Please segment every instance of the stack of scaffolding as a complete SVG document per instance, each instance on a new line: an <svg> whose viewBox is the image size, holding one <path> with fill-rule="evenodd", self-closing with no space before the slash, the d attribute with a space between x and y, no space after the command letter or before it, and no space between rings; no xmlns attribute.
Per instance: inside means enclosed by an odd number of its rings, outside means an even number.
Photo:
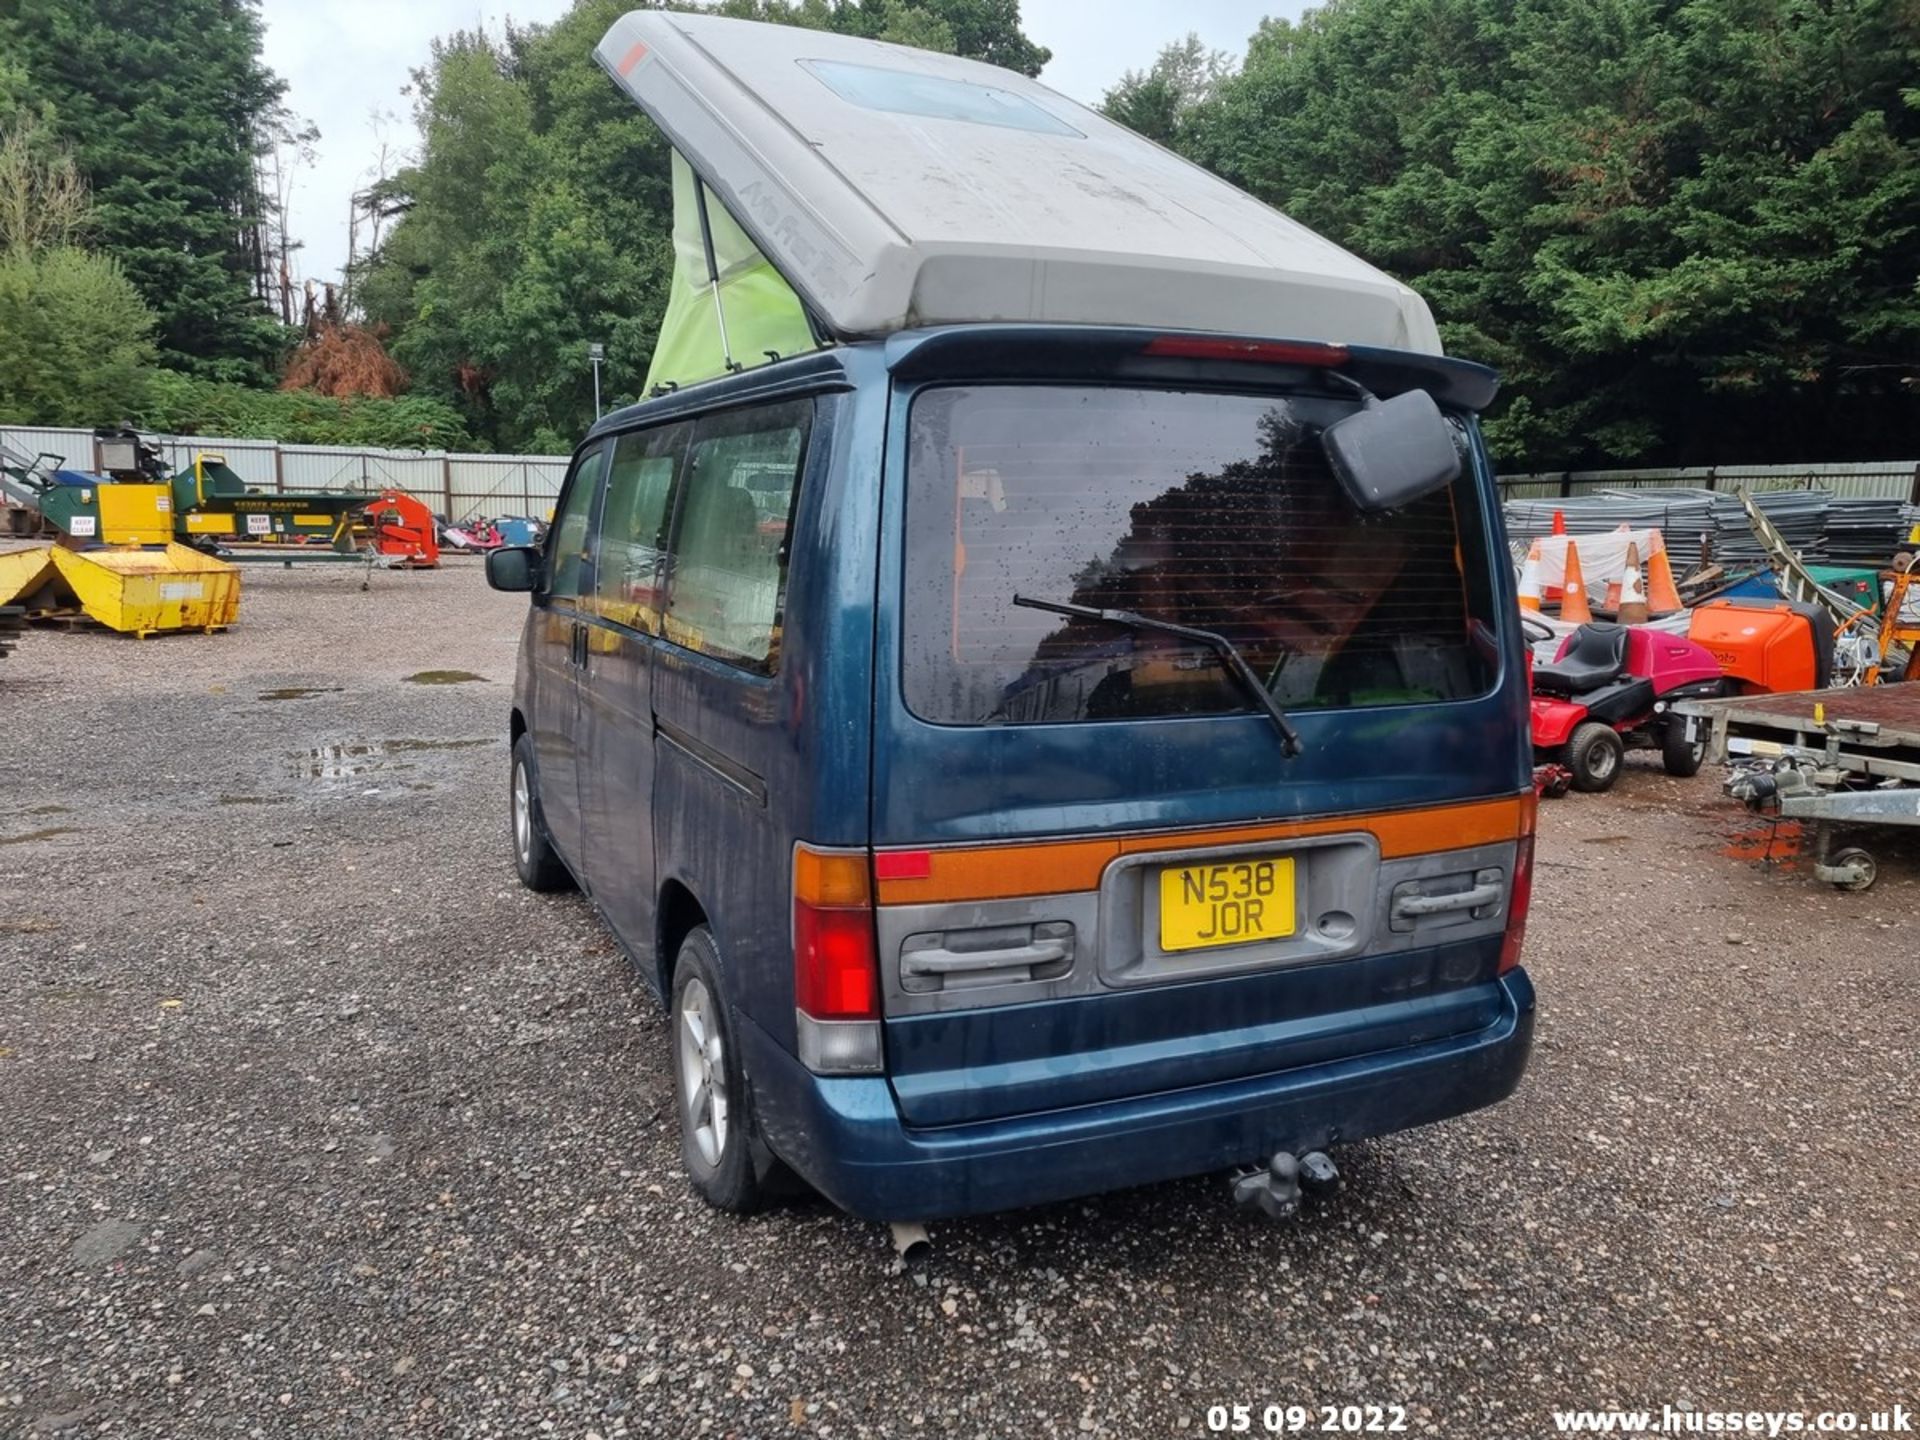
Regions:
<svg viewBox="0 0 1920 1440"><path fill-rule="evenodd" d="M1509 537L1522 553L1533 540L1552 532L1556 512L1564 517L1566 532L1577 535L1602 533L1620 528L1661 530L1676 571L1693 567L1700 559L1700 536L1715 533L1714 493L1689 489L1633 490L1620 489L1563 499L1516 499L1507 502L1504 508Z"/></svg>
<svg viewBox="0 0 1920 1440"><path fill-rule="evenodd" d="M1895 550L1902 546L1911 524L1914 508L1892 499L1835 498L1826 518L1827 555L1831 562L1885 565Z"/></svg>
<svg viewBox="0 0 1920 1440"><path fill-rule="evenodd" d="M1661 529L1677 572L1699 564L1703 535L1710 546L1712 560L1730 573L1759 567L1766 562L1735 492L1693 489L1612 489L1564 499L1530 498L1509 500L1504 507L1508 532L1521 554L1532 540L1551 532L1556 512L1563 516L1566 530L1575 535L1602 533L1624 526ZM1920 508L1891 499L1836 497L1826 490L1792 489L1759 492L1752 497L1760 510L1804 559L1814 563L1886 564L1920 517Z"/></svg>

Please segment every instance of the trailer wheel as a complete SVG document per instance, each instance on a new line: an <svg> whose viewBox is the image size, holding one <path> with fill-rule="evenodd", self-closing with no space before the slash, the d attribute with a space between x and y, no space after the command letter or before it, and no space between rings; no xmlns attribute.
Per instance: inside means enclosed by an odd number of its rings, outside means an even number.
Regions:
<svg viewBox="0 0 1920 1440"><path fill-rule="evenodd" d="M1670 718L1665 723L1662 744L1663 763L1667 774L1677 778L1690 778L1698 774L1704 760L1706 747L1704 736L1688 741L1685 722L1677 718Z"/></svg>
<svg viewBox="0 0 1920 1440"><path fill-rule="evenodd" d="M1573 775L1573 788L1589 794L1607 791L1618 778L1624 757L1624 744L1619 735L1608 725L1591 721L1576 727L1568 746L1567 763Z"/></svg>
<svg viewBox="0 0 1920 1440"><path fill-rule="evenodd" d="M1863 892L1870 888L1877 880L1877 867L1871 855L1863 849L1854 847L1840 850L1827 863L1836 868L1852 867L1858 870L1857 877L1846 881L1835 882L1835 889L1847 892Z"/></svg>

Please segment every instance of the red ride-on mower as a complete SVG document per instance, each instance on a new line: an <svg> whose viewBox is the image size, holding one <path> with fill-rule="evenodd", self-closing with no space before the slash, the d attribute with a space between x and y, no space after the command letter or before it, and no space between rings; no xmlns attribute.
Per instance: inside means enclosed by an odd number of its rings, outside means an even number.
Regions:
<svg viewBox="0 0 1920 1440"><path fill-rule="evenodd" d="M1646 627L1593 623L1580 626L1562 642L1552 664L1532 667L1531 727L1536 763L1563 763L1571 773L1574 788L1589 793L1605 791L1617 780L1627 747L1659 749L1668 774L1684 778L1696 774L1704 757L1704 741L1688 742L1683 726L1668 719L1669 706L1677 700L1713 698L1726 692L1726 682L1714 655L1689 639ZM1550 638L1552 632L1532 620L1525 627L1530 637Z"/></svg>

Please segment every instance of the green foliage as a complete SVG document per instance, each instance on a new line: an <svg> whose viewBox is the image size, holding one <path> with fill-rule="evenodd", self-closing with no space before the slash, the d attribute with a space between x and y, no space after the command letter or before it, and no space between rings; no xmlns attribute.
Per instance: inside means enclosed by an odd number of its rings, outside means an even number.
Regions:
<svg viewBox="0 0 1920 1440"><path fill-rule="evenodd" d="M259 62L261 21L251 0L9 0L0 6L0 98L41 105L71 148L94 193L94 243L116 259L159 317L156 338L165 364L209 376L264 384L285 342L280 328L252 296L257 257L255 227L262 205L252 166L256 136L275 110L281 86Z"/></svg>
<svg viewBox="0 0 1920 1440"><path fill-rule="evenodd" d="M146 402L153 351L150 338L154 317L115 261L63 245L30 253L23 250L0 257L0 413L0 422L54 426L94 426L135 412Z"/></svg>
<svg viewBox="0 0 1920 1440"><path fill-rule="evenodd" d="M335 398L308 391L273 391L164 371L153 374L148 397L130 412L143 429L176 434L271 439L287 443L353 445L382 448L469 451L476 448L459 412L443 402L414 394L390 399ZM99 423L95 412L87 419L65 423Z"/></svg>
<svg viewBox="0 0 1920 1440"><path fill-rule="evenodd" d="M1166 45L1148 71L1128 71L1104 97L1100 108L1108 117L1161 144L1184 149L1190 123L1215 97L1223 81L1233 73L1232 58L1223 52L1206 49L1198 34L1190 32L1183 40Z"/></svg>
<svg viewBox="0 0 1920 1440"><path fill-rule="evenodd" d="M436 43L430 63L415 75L421 160L393 182L408 207L377 255L355 278L355 300L369 321L391 327L391 354L413 374L415 389L457 408L478 434L502 450L568 451L592 418L592 383L585 347L596 340L607 346L602 385L609 405L632 400L647 371L672 271L669 147L591 59L592 48L632 0L581 0L553 26L510 28L504 40L463 32ZM1019 33L1015 0L728 0L718 8L731 15L842 31L969 54L1035 72L1049 56Z"/></svg>
<svg viewBox="0 0 1920 1440"><path fill-rule="evenodd" d="M1920 7L1907 0L1334 0L1296 23L1268 20L1254 38L1241 71L1187 117L1174 138L1190 155L1418 287L1432 303L1451 351L1501 367L1508 391L1487 430L1511 468L1616 462L1830 459L1912 452L1920 435L1920 398L1898 381L1920 374L1920 114L1903 92L1920 66Z"/></svg>

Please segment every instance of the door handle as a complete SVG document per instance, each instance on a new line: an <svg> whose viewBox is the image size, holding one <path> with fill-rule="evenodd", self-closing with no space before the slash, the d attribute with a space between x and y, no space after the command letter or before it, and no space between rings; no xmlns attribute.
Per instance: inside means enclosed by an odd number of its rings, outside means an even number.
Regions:
<svg viewBox="0 0 1920 1440"><path fill-rule="evenodd" d="M900 962L903 973L913 975L942 976L972 972L1017 968L1031 968L1065 961L1071 953L1065 943L1058 941L1040 941L1028 945L1003 949L963 952L940 948L908 950L902 953Z"/></svg>
<svg viewBox="0 0 1920 1440"><path fill-rule="evenodd" d="M572 626L571 645L571 663L577 668L584 670L586 666L586 628L580 621L575 621Z"/></svg>
<svg viewBox="0 0 1920 1440"><path fill-rule="evenodd" d="M1457 911L1470 911L1494 904L1502 896L1502 884L1498 881L1477 884L1466 891L1439 895L1403 894L1394 897L1391 918L1399 920Z"/></svg>

